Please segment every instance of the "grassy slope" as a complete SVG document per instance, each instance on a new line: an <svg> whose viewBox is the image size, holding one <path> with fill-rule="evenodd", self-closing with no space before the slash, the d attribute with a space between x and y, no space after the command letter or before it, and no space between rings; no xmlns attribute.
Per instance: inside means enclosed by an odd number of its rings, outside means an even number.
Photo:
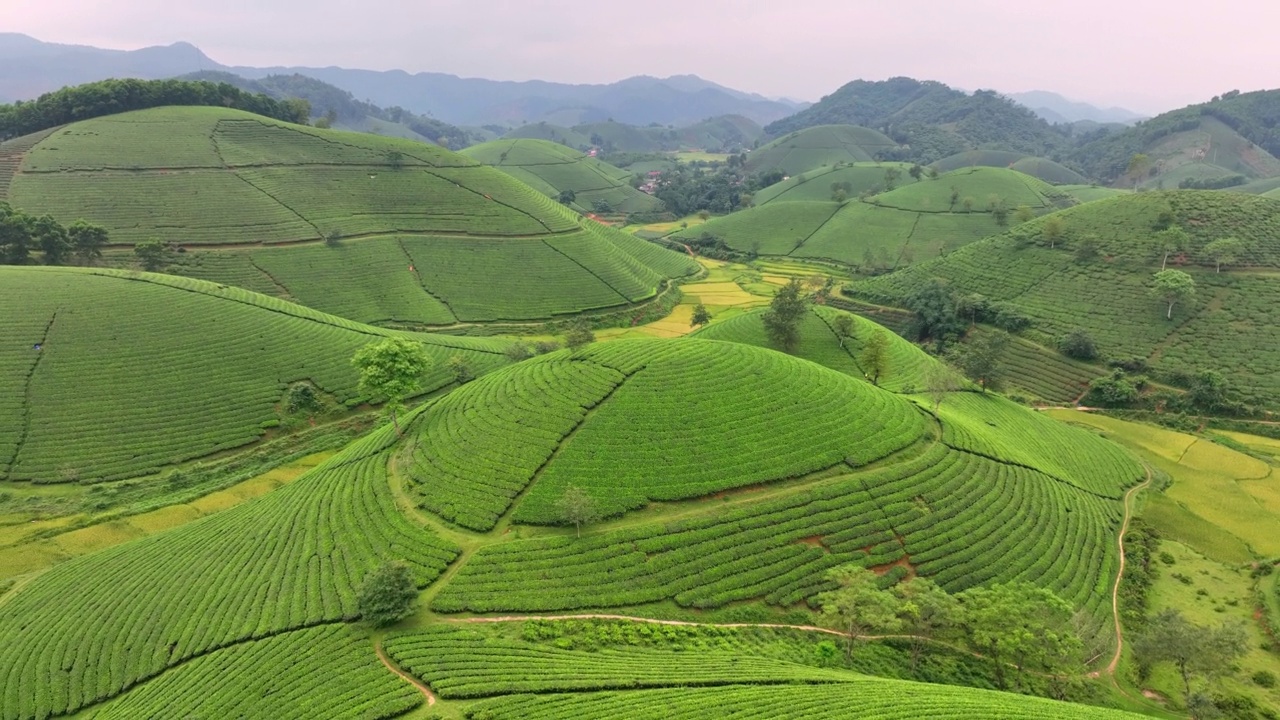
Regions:
<svg viewBox="0 0 1280 720"><path fill-rule="evenodd" d="M5 390L0 409L0 472L6 479L59 482L139 475L173 463L244 445L262 437L290 383L307 381L342 404L360 402L350 358L357 348L390 333L250 292L172 276L61 268L0 267L0 339L0 380ZM503 342L414 335L426 344L437 365L426 379L425 390L436 390L452 381L444 363L451 355L461 355L479 373L503 364Z"/></svg>
<svg viewBox="0 0 1280 720"><path fill-rule="evenodd" d="M1036 320L1035 334L1048 342L1074 328L1083 327L1094 336L1103 352L1112 357L1142 356L1166 370L1192 371L1212 367L1225 373L1250 402L1273 405L1280 383L1272 370L1280 363L1280 333L1270 314L1280 297L1272 270L1280 264L1280 203L1239 193L1183 191L1122 196L1063 211L1060 215L1067 229L1067 242L1052 250L1038 243L1041 220L969 246L946 257L887 276L854 284L853 292L888 302L900 301L915 287L932 277L946 278L956 289L1014 303ZM1151 276L1159 269L1159 258L1143 246L1159 213L1167 208L1194 239L1187 256L1173 259L1173 266L1191 272L1199 286L1196 299L1175 309L1172 322L1165 319L1165 306L1147 294ZM1246 257L1231 271L1215 274L1199 250L1210 241L1226 236L1240 237L1250 246ZM1086 235L1098 236L1106 257L1087 262L1077 261L1072 250L1074 242Z"/></svg>
<svg viewBox="0 0 1280 720"><path fill-rule="evenodd" d="M551 141L528 139L494 141L466 148L461 154L483 164L498 168L549 196L558 198L562 191L569 190L576 194L575 207L583 211L590 211L597 200L608 202L616 211L627 213L653 210L661 204L656 199L631 187L628 172Z"/></svg>
<svg viewBox="0 0 1280 720"><path fill-rule="evenodd" d="M973 150L957 154L934 162L929 166L941 172L948 172L962 168L980 166L1013 169L1054 185L1084 184L1088 182L1084 176L1052 160L1009 151Z"/></svg>
<svg viewBox="0 0 1280 720"><path fill-rule="evenodd" d="M754 196L753 203L756 207L775 202L808 201L827 201L833 199L833 186L848 183L847 193L848 197L857 197L864 192L881 191L884 186L886 170L894 169L899 171L898 185L904 185L916 182L908 173L910 165L903 163L854 163L845 165L822 167L794 175L789 179L761 190Z"/></svg>
<svg viewBox="0 0 1280 720"><path fill-rule="evenodd" d="M175 272L250 288L365 322L401 322L433 325L492 319L530 319L630 303L655 296L662 279L697 271L687 258L649 248L600 225L584 221L543 194L498 171L429 144L295 126L218 108L162 108L96 119L64 128L26 152L8 195L15 206L67 220L83 217L108 226L114 243L131 243L155 237L193 247L169 269ZM333 232L348 238L341 248L323 247L318 239ZM131 254L113 255L113 262L129 263Z"/></svg>
<svg viewBox="0 0 1280 720"><path fill-rule="evenodd" d="M777 139L749 154L747 166L751 171L781 170L789 176L816 169L822 166L832 166L841 163L873 161L878 151L896 147L896 143L886 135L872 129L848 125L825 125L807 128Z"/></svg>
<svg viewBox="0 0 1280 720"><path fill-rule="evenodd" d="M676 235L695 238L705 232L720 237L735 249L763 254L831 260L852 265L874 264L892 268L906 266L1002 231L991 210L992 202L1003 202L1009 209L1024 205L1039 213L1073 202L1065 194L1039 180L1011 170L991 168L967 168L914 184L906 174L901 187L875 195L864 201L832 202L825 174L786 191L760 206L719 218ZM803 189L811 184L828 192L820 198L789 201L789 197L808 198L815 192ZM848 174L856 169L836 169L831 174Z"/></svg>

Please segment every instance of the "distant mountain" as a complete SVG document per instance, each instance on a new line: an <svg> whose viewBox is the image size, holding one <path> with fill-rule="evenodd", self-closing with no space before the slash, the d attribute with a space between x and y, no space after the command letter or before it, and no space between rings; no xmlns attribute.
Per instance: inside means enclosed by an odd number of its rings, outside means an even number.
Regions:
<svg viewBox="0 0 1280 720"><path fill-rule="evenodd" d="M1100 108L1088 103L1070 100L1056 93L1045 91L1030 91L1021 93L1007 93L1005 96L1030 109L1042 118L1051 123L1073 123L1085 120L1103 124L1112 123L1132 124L1145 118L1140 114L1120 107Z"/></svg>
<svg viewBox="0 0 1280 720"><path fill-rule="evenodd" d="M397 70L385 72L337 68L276 67L268 68L228 67L214 61L188 43L126 51L45 43L25 35L5 33L0 34L0 97L31 99L61 87L115 77L166 78L201 71L226 71L250 79L299 74L320 80L352 93L355 97L383 107L398 107L456 125L517 124L542 121L571 125L612 120L637 125L661 124L683 127L719 115L740 115L762 124L784 117L804 106L734 90L691 75L656 78L641 76L603 85L576 85L538 81L514 82L464 78L440 73L409 73Z"/></svg>
<svg viewBox="0 0 1280 720"><path fill-rule="evenodd" d="M883 158L889 160L908 160L926 163L973 149L1008 150L1057 160L1070 145L1067 132L1051 125L1028 109L992 91L978 91L968 94L938 82L899 77L877 82L859 80L848 83L809 108L765 127L766 134L776 137L817 125L857 125L883 131L903 147Z"/></svg>

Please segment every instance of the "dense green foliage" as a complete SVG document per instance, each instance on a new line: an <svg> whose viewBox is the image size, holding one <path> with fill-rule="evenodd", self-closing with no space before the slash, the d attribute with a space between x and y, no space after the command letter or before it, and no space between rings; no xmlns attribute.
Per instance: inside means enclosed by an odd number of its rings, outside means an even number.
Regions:
<svg viewBox="0 0 1280 720"><path fill-rule="evenodd" d="M1047 346L1074 329L1085 329L1093 338L1101 355L1114 359L1145 358L1163 381L1186 385L1198 370L1215 369L1230 377L1246 402L1273 407L1278 386L1272 369L1279 360L1280 339L1269 310L1277 301L1277 287L1269 270L1280 264L1280 204L1273 200L1244 194L1201 191L1172 191L1126 195L1065 210L1055 215L1064 231L1054 249L1048 249L1043 231L1048 219L1033 221L930 262L850 286L853 293L873 300L899 304L934 277L944 278L958 292L1014 304L1035 323L1030 334ZM1159 270L1167 250L1157 242L1161 228L1172 224L1184 229L1188 246L1168 254L1169 267L1191 275L1197 288L1194 298L1174 305L1150 294L1153 275ZM1245 247L1234 265L1215 273L1215 258L1204 252L1210 243L1225 237L1239 238ZM1087 241L1097 246L1097 257L1082 260L1077 247Z"/></svg>
<svg viewBox="0 0 1280 720"><path fill-rule="evenodd" d="M290 384L305 380L339 403L355 405L368 398L356 388L357 375L349 360L358 348L390 333L246 291L189 279L106 270L0 267L0 409L0 478L44 482L88 481L144 474L169 464L242 446L259 438L278 420L277 407ZM451 382L444 365L449 356L462 353L479 373L504 363L502 341L416 336L436 360L436 369L423 377L423 390L433 390Z"/></svg>
<svg viewBox="0 0 1280 720"><path fill-rule="evenodd" d="M66 124L129 111L168 106L211 106L237 109L288 122L307 124L310 108L306 102L277 100L263 94L250 94L226 83L199 82L165 80L113 79L63 89L43 95L34 101L6 105L0 104L0 140L31 134Z"/></svg>
<svg viewBox="0 0 1280 720"><path fill-rule="evenodd" d="M395 717L422 703L421 694L379 665L368 642L338 625L324 625L237 644L194 659L130 691L92 715L97 720L178 717L268 717L275 718L356 717L374 720Z"/></svg>
<svg viewBox="0 0 1280 720"><path fill-rule="evenodd" d="M991 91L979 91L970 95L936 82L923 82L903 77L878 82L859 80L848 83L809 108L766 127L766 133L776 136L823 124L849 124L882 129L903 149L882 154L880 159L933 162L966 150L992 147L1055 159L1068 146L1066 133L1051 126L1028 109Z"/></svg>
<svg viewBox="0 0 1280 720"><path fill-rule="evenodd" d="M630 184L628 173L599 160L550 141L529 139L503 139L467 148L461 154L478 162L495 167L551 197L558 197L567 190L573 194L572 206L583 212L592 210L598 200L607 203L614 212L627 213L654 211L661 206L657 199L638 190Z"/></svg>
<svg viewBox="0 0 1280 720"><path fill-rule="evenodd" d="M402 563L390 562L382 565L367 575L361 586L357 601L361 619L376 627L389 625L405 618L413 611L417 593L412 572L408 566Z"/></svg>
<svg viewBox="0 0 1280 720"><path fill-rule="evenodd" d="M263 497L170 531L62 563L34 579L0 607L0 676L4 689L0 718L11 719L64 714L117 695L175 665L240 642L323 623L357 618L357 592L366 574L391 559L407 562L419 586L434 580L457 555L457 549L429 531L413 525L396 508L388 487L385 467L395 435L388 425L358 442L302 478ZM63 658L84 657L82 662L67 663Z"/></svg>

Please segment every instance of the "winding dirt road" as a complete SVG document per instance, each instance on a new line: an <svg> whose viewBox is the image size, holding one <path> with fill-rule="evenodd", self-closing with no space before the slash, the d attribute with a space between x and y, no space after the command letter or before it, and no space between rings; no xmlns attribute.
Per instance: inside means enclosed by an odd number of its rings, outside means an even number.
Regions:
<svg viewBox="0 0 1280 720"><path fill-rule="evenodd" d="M1113 588L1112 596L1113 602L1113 614L1116 637L1116 647L1114 655L1107 667L1106 671L1108 675L1114 676L1123 652L1123 633L1119 610L1118 595L1126 564L1126 556L1124 542L1124 537L1127 532L1132 516L1132 499L1135 494L1149 486L1152 481L1152 472L1150 467L1144 464L1147 479L1142 483L1130 489L1124 496L1124 519L1118 536L1119 568Z"/></svg>
<svg viewBox="0 0 1280 720"><path fill-rule="evenodd" d="M394 664L386 654L382 646L381 640L375 643L375 651L379 659L384 665L388 669L416 687L426 699L428 707L435 705L437 698L429 688L415 677L404 671Z"/></svg>

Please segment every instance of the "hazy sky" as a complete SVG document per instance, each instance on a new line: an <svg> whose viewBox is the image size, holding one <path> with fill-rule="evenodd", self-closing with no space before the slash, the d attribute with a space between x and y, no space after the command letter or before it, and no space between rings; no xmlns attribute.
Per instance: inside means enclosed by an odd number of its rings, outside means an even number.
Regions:
<svg viewBox="0 0 1280 720"><path fill-rule="evenodd" d="M634 75L696 74L729 86L766 95L815 100L854 78L879 79L900 75L939 80L968 90L988 88L1009 92L1046 88L1076 99L1151 113L1204 100L1229 89L1280 88L1280 71L1272 31L1280 17L1278 0L1223 0L1210 4L1153 0L963 0L773 0L597 0L223 0L197 3L190 0L0 0L0 31L22 32L43 40L126 49L185 40L197 45L215 60L228 65L310 65L442 72L497 79L608 82Z"/></svg>

